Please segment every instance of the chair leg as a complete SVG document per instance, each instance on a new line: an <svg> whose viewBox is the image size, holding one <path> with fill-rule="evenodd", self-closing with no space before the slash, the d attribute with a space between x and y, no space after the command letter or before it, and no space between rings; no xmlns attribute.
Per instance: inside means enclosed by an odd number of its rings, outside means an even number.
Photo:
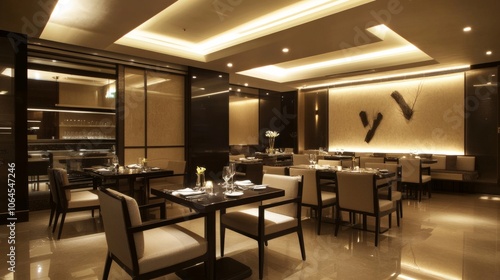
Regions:
<svg viewBox="0 0 500 280"><path fill-rule="evenodd" d="M302 228L300 225L299 228L297 231L299 242L300 247L301 251L302 260L305 261L306 259L305 249Z"/></svg>
<svg viewBox="0 0 500 280"><path fill-rule="evenodd" d="M105 264L103 275L103 280L107 280L109 275L110 269L112 262L111 254L108 252L106 259Z"/></svg>
<svg viewBox="0 0 500 280"><path fill-rule="evenodd" d="M403 218L403 206L402 199L397 202L398 204L400 214L400 218Z"/></svg>
<svg viewBox="0 0 500 280"><path fill-rule="evenodd" d="M59 218L60 212L56 209L55 219L54 222L53 226L52 233L56 233L55 232Z"/></svg>
<svg viewBox="0 0 500 280"><path fill-rule="evenodd" d="M376 218L376 222L375 237L375 247L378 247L379 238L380 226L380 218L377 214Z"/></svg>
<svg viewBox="0 0 500 280"><path fill-rule="evenodd" d="M335 231L334 236L337 236L340 225L342 222L342 218L340 209L337 206L337 215L335 225Z"/></svg>
<svg viewBox="0 0 500 280"><path fill-rule="evenodd" d="M48 226L50 227L52 224L54 217L55 212L55 208L54 205L51 204L51 209L50 213L49 222Z"/></svg>
<svg viewBox="0 0 500 280"><path fill-rule="evenodd" d="M399 208L396 208L397 220L397 226L400 227L400 214L401 216Z"/></svg>
<svg viewBox="0 0 500 280"><path fill-rule="evenodd" d="M263 274L264 258L264 240L260 240L258 241L259 259L259 279L261 279L263 278Z"/></svg>
<svg viewBox="0 0 500 280"><path fill-rule="evenodd" d="M315 212L316 212L317 220L317 235L320 235L321 230L322 214L322 208L320 207L318 207Z"/></svg>
<svg viewBox="0 0 500 280"><path fill-rule="evenodd" d="M58 236L57 239L60 239L62 232L63 226L65 219L66 213L64 212L62 213L61 222L59 228Z"/></svg>

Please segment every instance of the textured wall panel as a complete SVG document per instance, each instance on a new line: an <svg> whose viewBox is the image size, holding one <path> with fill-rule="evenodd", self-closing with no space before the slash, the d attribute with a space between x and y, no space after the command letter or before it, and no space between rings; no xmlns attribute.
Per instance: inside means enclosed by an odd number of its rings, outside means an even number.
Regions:
<svg viewBox="0 0 500 280"><path fill-rule="evenodd" d="M329 89L329 150L339 149L372 152L380 151L389 152L405 152L464 154L464 77L463 73L440 76L348 87ZM401 104L406 104L408 108L412 110L411 118L405 118ZM372 133L371 138L367 136L374 125L377 118L380 120L378 126ZM361 111L365 115L369 125L365 127L360 116ZM396 99L392 96L399 96L401 100L399 105ZM396 90L400 94L393 94Z"/></svg>

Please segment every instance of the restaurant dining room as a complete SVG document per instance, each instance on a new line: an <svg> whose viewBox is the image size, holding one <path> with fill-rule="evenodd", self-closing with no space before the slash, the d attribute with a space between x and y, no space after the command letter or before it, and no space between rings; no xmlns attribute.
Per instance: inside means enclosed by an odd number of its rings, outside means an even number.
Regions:
<svg viewBox="0 0 500 280"><path fill-rule="evenodd" d="M494 31L500 20L494 13L500 6L495 0L474 3L464 0L422 1L400 0L249 1L205 0L130 1L10 0L0 2L0 262L0 279L371 279L499 279L500 271L499 229L500 225L500 173L498 76L500 68L500 40Z"/></svg>

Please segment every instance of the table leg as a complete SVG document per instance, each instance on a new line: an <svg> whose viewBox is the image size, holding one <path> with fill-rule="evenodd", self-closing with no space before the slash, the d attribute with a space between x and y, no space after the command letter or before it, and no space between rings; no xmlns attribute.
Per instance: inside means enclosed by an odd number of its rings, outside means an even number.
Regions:
<svg viewBox="0 0 500 280"><path fill-rule="evenodd" d="M216 272L215 268L216 260L216 210L211 212L207 213L205 228L206 232L205 232L207 240L208 261L207 265L208 265L207 273L208 271L208 279L212 280L216 279Z"/></svg>

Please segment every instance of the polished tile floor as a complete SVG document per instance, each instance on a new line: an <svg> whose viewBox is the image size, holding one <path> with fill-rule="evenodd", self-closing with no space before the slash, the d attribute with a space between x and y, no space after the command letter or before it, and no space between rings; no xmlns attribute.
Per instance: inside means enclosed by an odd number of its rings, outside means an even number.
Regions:
<svg viewBox="0 0 500 280"><path fill-rule="evenodd" d="M296 234L293 234L270 241L265 253L265 279L500 279L500 197L475 194L456 194L434 193L431 199L423 199L421 203L411 200L404 200L404 216L399 228L395 226L395 217L392 229L382 235L379 248L374 247L374 234L344 227L335 238L332 224L324 222L321 235L315 235L315 220L307 219L303 222L307 260L302 262ZM92 219L89 212L68 214L61 240L55 240L47 225L49 210L31 211L29 222L18 224L16 230L16 277L7 271L7 232L4 227L0 232L0 279L101 279L106 251L106 244L101 224L98 218ZM252 279L258 279L257 243L228 230L226 242L226 254L250 266L253 271ZM128 275L114 263L111 269L110 279L131 279ZM192 230L203 233L203 224L200 220L183 224ZM168 205L169 215L182 215L187 209ZM173 274L158 279L178 279Z"/></svg>

